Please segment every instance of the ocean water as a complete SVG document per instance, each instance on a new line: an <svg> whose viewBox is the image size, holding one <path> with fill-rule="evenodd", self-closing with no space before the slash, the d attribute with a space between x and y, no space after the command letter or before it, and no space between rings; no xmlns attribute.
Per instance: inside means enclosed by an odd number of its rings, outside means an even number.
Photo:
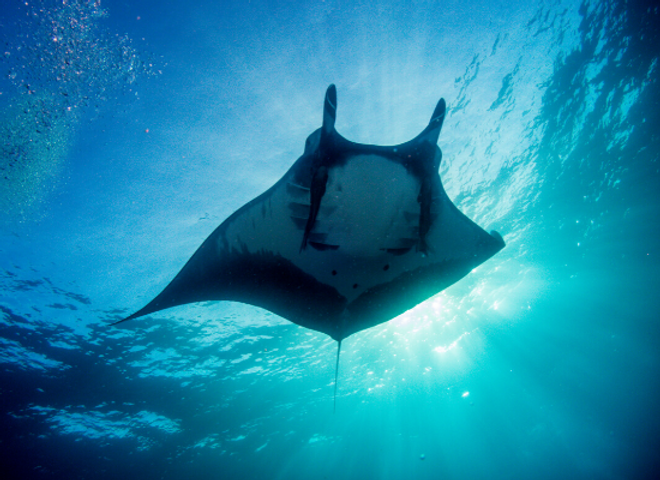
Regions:
<svg viewBox="0 0 660 480"><path fill-rule="evenodd" d="M0 7L0 137L0 479L557 479L655 479L660 473L660 13L657 2L629 1L300 1L3 1ZM336 413L333 408L336 341L257 308L231 302L210 302L171 309L115 327L108 325L140 308L165 286L209 233L231 213L275 183L302 152L306 136L321 125L323 95L330 82L338 88L337 131L355 142L394 145L412 138L424 128L440 96L446 99L449 111L438 143L444 154L439 173L450 198L470 219L505 236L506 248L455 285L393 320L347 338L342 344Z"/></svg>

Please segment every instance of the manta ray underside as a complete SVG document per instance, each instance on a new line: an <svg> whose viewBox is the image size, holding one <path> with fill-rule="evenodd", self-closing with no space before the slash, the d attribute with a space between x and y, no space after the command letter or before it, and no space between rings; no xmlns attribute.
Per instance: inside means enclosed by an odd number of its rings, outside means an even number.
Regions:
<svg viewBox="0 0 660 480"><path fill-rule="evenodd" d="M339 342L350 335L389 320L453 284L504 247L505 243L497 232L488 233L462 214L445 193L439 175L441 152L436 144L446 112L445 99L439 101L428 126L414 139L396 146L378 146L355 143L343 138L334 128L337 107L335 86L331 85L326 92L322 126L308 137L303 154L274 186L239 209L221 224L203 243L169 285L146 306L118 323L182 304L213 300L237 301L265 308L299 325L325 333Z"/></svg>

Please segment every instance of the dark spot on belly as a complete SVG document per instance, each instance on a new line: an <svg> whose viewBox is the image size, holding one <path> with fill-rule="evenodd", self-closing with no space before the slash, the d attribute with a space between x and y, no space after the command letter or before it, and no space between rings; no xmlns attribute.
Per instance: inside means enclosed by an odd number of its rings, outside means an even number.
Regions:
<svg viewBox="0 0 660 480"><path fill-rule="evenodd" d="M354 284L353 287L353 289L356 289L358 286L358 284Z"/></svg>
<svg viewBox="0 0 660 480"><path fill-rule="evenodd" d="M389 269L389 265L387 263L383 268L384 271L387 271Z"/></svg>
<svg viewBox="0 0 660 480"><path fill-rule="evenodd" d="M337 275L337 271L335 270L334 270L330 273L334 276Z"/></svg>

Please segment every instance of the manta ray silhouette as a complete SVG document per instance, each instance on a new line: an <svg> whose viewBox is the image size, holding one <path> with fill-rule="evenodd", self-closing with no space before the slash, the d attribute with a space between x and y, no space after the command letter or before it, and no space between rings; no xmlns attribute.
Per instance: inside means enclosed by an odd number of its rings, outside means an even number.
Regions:
<svg viewBox="0 0 660 480"><path fill-rule="evenodd" d="M334 128L337 107L335 86L330 84L325 97L322 126L308 137L303 154L274 186L239 209L221 224L203 243L169 285L145 307L115 324L182 304L213 300L237 301L265 308L299 325L325 333L339 342L337 363L342 340L352 334L390 320L456 282L506 246L498 232L488 233L462 214L445 193L439 175L441 151L436 145L446 112L445 99L439 101L427 127L414 140L395 146L377 146L354 143L341 136Z"/></svg>

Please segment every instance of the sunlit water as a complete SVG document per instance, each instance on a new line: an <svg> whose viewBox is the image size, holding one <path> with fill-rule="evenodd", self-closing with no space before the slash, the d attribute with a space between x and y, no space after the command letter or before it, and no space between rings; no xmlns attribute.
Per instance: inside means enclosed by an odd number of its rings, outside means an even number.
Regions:
<svg viewBox="0 0 660 480"><path fill-rule="evenodd" d="M0 13L3 41L0 107L0 208L0 363L0 478L380 479L567 478L624 479L657 478L659 442L660 169L659 9L643 2L283 2L88 2L3 2ZM114 328L107 325L142 306L163 288L207 235L229 214L276 182L302 152L306 136L320 126L324 90L332 82L339 88L338 132L356 142L394 145L414 137L426 124L440 96L450 108L438 143L444 154L440 174L449 196L468 217L503 234L508 247L460 282L392 321L349 337L342 344L336 414L332 403L336 342L257 308L222 302L179 307Z"/></svg>

